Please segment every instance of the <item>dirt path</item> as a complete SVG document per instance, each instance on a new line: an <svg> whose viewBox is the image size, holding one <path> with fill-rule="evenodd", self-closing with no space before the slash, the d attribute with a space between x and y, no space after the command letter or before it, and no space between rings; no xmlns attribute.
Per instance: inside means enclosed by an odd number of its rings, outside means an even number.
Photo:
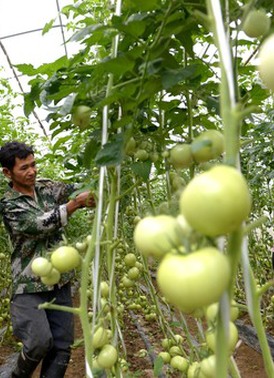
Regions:
<svg viewBox="0 0 274 378"><path fill-rule="evenodd" d="M161 350L161 340L163 337L156 323L145 321L140 315L132 317L128 314L124 320L124 325L123 334L127 352L127 360L130 366L129 370L125 375L126 378L133 377L149 378L154 377L152 365L153 353ZM236 361L242 378L268 378L264 369L262 355L240 340L234 356ZM82 345L80 347L73 349L70 363L66 373L66 378L85 378L85 366L84 349ZM6 363L8 357L15 353L11 347L0 346L0 366ZM75 339L78 340L82 338L82 331L78 316L75 319ZM148 343L154 352L150 351L146 357L140 357L140 349L148 349ZM165 375L169 377L175 378L181 375L173 372ZM39 366L33 377L39 378ZM9 378L2 373L0 376L2 378ZM138 325L139 330L135 326ZM140 328L142 331L140 334Z"/></svg>

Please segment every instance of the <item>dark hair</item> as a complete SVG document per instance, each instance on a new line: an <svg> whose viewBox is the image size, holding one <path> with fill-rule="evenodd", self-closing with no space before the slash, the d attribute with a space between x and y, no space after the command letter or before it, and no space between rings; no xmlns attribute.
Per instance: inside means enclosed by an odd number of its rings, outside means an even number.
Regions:
<svg viewBox="0 0 274 378"><path fill-rule="evenodd" d="M34 151L32 146L29 146L22 142L14 141L10 142L8 142L1 147L0 152L0 162L2 166L11 170L12 170L15 165L15 163L16 157L20 159L24 159L28 157L30 155L34 155Z"/></svg>

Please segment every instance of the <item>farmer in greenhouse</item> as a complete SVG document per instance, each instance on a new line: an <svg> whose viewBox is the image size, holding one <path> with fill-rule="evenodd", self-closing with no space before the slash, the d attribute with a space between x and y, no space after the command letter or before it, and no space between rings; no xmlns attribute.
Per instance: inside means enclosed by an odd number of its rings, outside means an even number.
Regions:
<svg viewBox="0 0 274 378"><path fill-rule="evenodd" d="M11 316L14 335L23 342L23 347L10 377L30 378L41 360L42 362L40 377L56 378L64 377L70 357L70 349L74 339L73 317L71 313L62 311L38 309L39 304L52 301L56 304L67 306L72 306L71 290L70 282L73 276L73 270L63 274L58 273L60 279L57 284L45 277L34 274L32 266L35 259L47 256L46 251L51 252L62 239L63 228L67 223L68 217L78 209L84 207L95 207L94 197L88 191L80 193L73 199L68 199L75 189L74 185L46 180L36 180L37 171L33 148L21 142L13 141L5 144L0 150L0 162L3 168L3 173L9 181L9 186L0 203L0 210L5 227L9 234L12 246L11 260L12 280ZM50 271L56 270L44 257L43 261L50 265Z"/></svg>

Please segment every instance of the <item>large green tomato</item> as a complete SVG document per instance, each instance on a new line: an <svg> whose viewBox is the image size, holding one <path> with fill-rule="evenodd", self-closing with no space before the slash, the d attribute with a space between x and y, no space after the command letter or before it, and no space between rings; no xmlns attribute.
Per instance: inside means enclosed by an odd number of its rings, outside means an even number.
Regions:
<svg viewBox="0 0 274 378"><path fill-rule="evenodd" d="M111 369L114 365L116 362L118 358L118 354L116 349L113 345L109 344L105 344L99 353L97 359L98 365L102 368L107 369Z"/></svg>
<svg viewBox="0 0 274 378"><path fill-rule="evenodd" d="M207 307L207 308L205 312L205 315L208 322L213 323L216 321L217 316L219 308L219 303L214 303ZM239 314L239 309L235 300L233 300L231 301L230 312L230 319L231 321L235 321L238 318Z"/></svg>
<svg viewBox="0 0 274 378"><path fill-rule="evenodd" d="M55 268L53 267L48 275L46 276L41 277L41 282L48 286L53 286L59 282L61 275L59 271Z"/></svg>
<svg viewBox="0 0 274 378"><path fill-rule="evenodd" d="M99 327L95 332L92 339L92 344L93 348L98 349L96 348L101 348L108 343L108 334L106 329L102 327Z"/></svg>
<svg viewBox="0 0 274 378"><path fill-rule="evenodd" d="M271 25L271 20L267 15L264 9L252 9L248 14L246 18L243 23L242 28L246 35L252 38L257 38L261 36L266 34L269 30Z"/></svg>
<svg viewBox="0 0 274 378"><path fill-rule="evenodd" d="M193 162L193 157L191 151L191 146L188 144L177 144L171 149L170 154L170 163L177 169L181 169L190 167Z"/></svg>
<svg viewBox="0 0 274 378"><path fill-rule="evenodd" d="M68 246L61 246L54 251L51 256L51 262L52 264L59 272L64 273L69 271L78 267L80 263L80 256L78 251L74 247Z"/></svg>
<svg viewBox="0 0 274 378"><path fill-rule="evenodd" d="M180 211L185 217L190 226L194 229L205 235L214 237L220 235L224 235L237 229L248 216L251 208L251 199L247 183L242 174L234 167L223 165L217 165L209 170L194 177L187 186L180 196Z"/></svg>
<svg viewBox="0 0 274 378"><path fill-rule="evenodd" d="M148 216L140 220L136 226L134 232L134 241L136 246L139 250L144 256L152 256L156 258L161 258L164 254L168 252L173 248L175 248L181 245L181 241L182 233L181 228L178 224L177 220L173 217L168 215L160 215L156 216Z"/></svg>
<svg viewBox="0 0 274 378"><path fill-rule="evenodd" d="M229 353L231 354L234 352L236 345L238 341L238 331L236 326L231 320L229 323L229 331L228 344ZM215 330L211 329L206 332L206 341L209 348L214 352L216 352L216 342L217 334Z"/></svg>
<svg viewBox="0 0 274 378"><path fill-rule="evenodd" d="M181 356L177 355L173 357L172 356L170 363L171 367L178 370L182 372L186 371L188 367L188 360Z"/></svg>
<svg viewBox="0 0 274 378"><path fill-rule="evenodd" d="M51 273L52 265L50 261L49 261L44 257L38 257L34 259L31 265L31 268L34 274L41 277L49 275L50 271Z"/></svg>
<svg viewBox="0 0 274 378"><path fill-rule="evenodd" d="M274 34L271 34L270 36L265 39L260 48L258 56L258 70L262 81L267 88L273 91L274 89L274 77L273 72L274 50Z"/></svg>
<svg viewBox="0 0 274 378"><path fill-rule="evenodd" d="M200 369L200 365L199 362L196 361L192 363L189 367L187 373L187 378L198 378L199 376Z"/></svg>
<svg viewBox="0 0 274 378"><path fill-rule="evenodd" d="M162 260L159 265L156 276L158 285L161 292L167 301L185 313L190 313L202 307L218 301L220 297L227 287L230 279L230 265L227 257L215 248L211 247L207 247L191 253L185 256L176 254L168 253Z"/></svg>
<svg viewBox="0 0 274 378"><path fill-rule="evenodd" d="M90 124L91 108L85 105L80 105L76 107L72 115L72 123L77 126L79 126L80 130L84 130L88 128Z"/></svg>
<svg viewBox="0 0 274 378"><path fill-rule="evenodd" d="M204 359L200 362L200 367L199 378L217 378L216 373L216 356L214 355L212 355Z"/></svg>
<svg viewBox="0 0 274 378"><path fill-rule="evenodd" d="M171 357L169 353L164 351L162 351L157 355L160 357L161 357L164 363L169 363L171 359Z"/></svg>
<svg viewBox="0 0 274 378"><path fill-rule="evenodd" d="M199 135L199 136L195 138L191 145L191 150L195 161L199 163L206 162L212 159L219 157L224 151L224 138L222 133L216 130L207 130Z"/></svg>

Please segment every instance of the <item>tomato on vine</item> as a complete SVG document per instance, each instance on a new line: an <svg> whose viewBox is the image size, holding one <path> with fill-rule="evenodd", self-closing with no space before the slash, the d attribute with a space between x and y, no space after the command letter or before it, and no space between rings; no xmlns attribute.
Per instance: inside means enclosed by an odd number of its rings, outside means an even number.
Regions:
<svg viewBox="0 0 274 378"><path fill-rule="evenodd" d="M230 265L227 257L214 247L207 247L191 253L187 255L183 255L168 253L161 261L158 268L156 278L160 291L167 301L172 304L183 312L190 313L204 306L207 306L217 301L228 286L230 278Z"/></svg>
<svg viewBox="0 0 274 378"><path fill-rule="evenodd" d="M217 165L209 170L194 177L187 186L180 196L180 211L185 217L190 226L197 231L205 235L214 237L220 235L224 235L237 229L248 216L251 209L251 199L247 183L243 175L234 167L223 165Z"/></svg>
<svg viewBox="0 0 274 378"><path fill-rule="evenodd" d="M266 13L264 9L252 9L247 15L243 23L242 28L246 35L252 38L257 38L264 35L269 31L271 24L271 20Z"/></svg>
<svg viewBox="0 0 274 378"><path fill-rule="evenodd" d="M31 268L34 274L41 277L49 275L52 269L52 265L50 261L48 261L48 259L44 257L38 257L34 259L31 265Z"/></svg>
<svg viewBox="0 0 274 378"><path fill-rule="evenodd" d="M69 271L78 267L81 261L79 253L74 247L68 246L62 246L53 251L53 252L51 256L51 262L54 268L55 267L60 273L64 273Z"/></svg>
<svg viewBox="0 0 274 378"><path fill-rule="evenodd" d="M135 228L134 233L134 241L136 246L139 250L144 256L152 256L156 258L161 258L164 254L168 252L173 248L175 248L181 244L181 240L182 234L181 228L178 224L177 220L173 217L168 215L160 215L156 216L148 216L139 221Z"/></svg>
<svg viewBox="0 0 274 378"><path fill-rule="evenodd" d="M206 162L212 159L219 157L224 151L224 137L222 133L217 130L207 130L195 138L191 144L191 151L195 161L199 163Z"/></svg>

